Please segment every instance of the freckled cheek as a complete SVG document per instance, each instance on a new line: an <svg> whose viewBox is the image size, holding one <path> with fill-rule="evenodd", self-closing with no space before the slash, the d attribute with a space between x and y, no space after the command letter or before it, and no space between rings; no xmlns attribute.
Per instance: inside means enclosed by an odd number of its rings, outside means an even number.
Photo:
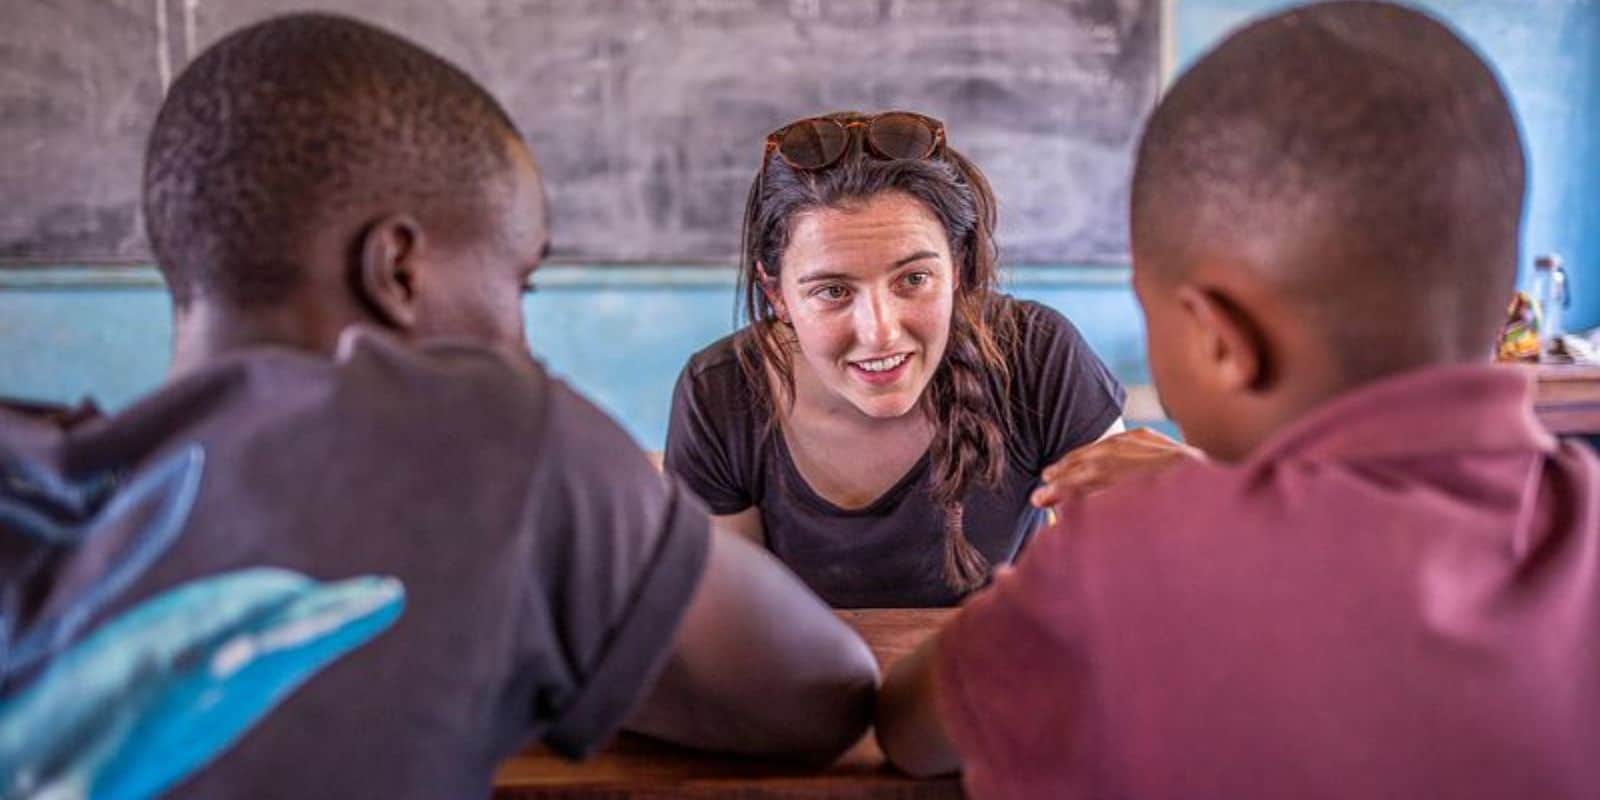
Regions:
<svg viewBox="0 0 1600 800"><path fill-rule="evenodd" d="M951 324L952 306L949 301L934 301L914 304L907 308L901 319L901 325L914 345L922 350L931 361L941 358L947 343Z"/></svg>
<svg viewBox="0 0 1600 800"><path fill-rule="evenodd" d="M813 311L792 314L791 319L802 354L808 359L820 363L834 362L845 359L850 355L855 343L853 321L847 313L818 313Z"/></svg>

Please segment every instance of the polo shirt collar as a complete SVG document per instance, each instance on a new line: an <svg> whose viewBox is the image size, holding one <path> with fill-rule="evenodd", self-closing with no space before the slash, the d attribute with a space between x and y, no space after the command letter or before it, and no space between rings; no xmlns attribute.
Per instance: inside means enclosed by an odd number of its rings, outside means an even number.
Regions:
<svg viewBox="0 0 1600 800"><path fill-rule="evenodd" d="M1247 460L1252 465L1296 457L1411 456L1427 453L1501 452L1509 451L1555 452L1555 439L1535 416L1532 403L1535 383L1534 369L1519 365L1475 364L1428 367L1381 379L1346 392L1308 412L1262 445Z"/></svg>

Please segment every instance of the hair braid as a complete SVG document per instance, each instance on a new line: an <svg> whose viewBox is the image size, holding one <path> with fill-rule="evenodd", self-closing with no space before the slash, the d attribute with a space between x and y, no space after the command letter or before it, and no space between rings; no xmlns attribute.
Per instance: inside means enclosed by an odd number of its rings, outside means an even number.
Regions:
<svg viewBox="0 0 1600 800"><path fill-rule="evenodd" d="M985 324L986 310L965 299L957 302L943 364L931 383L925 401L936 432L930 447L930 496L944 511L944 573L947 586L965 594L986 581L992 565L971 543L965 534L963 497L973 485L992 486L1001 478L1006 450L1003 423L1005 403L997 403L991 380L1005 387L1009 382L1009 371L994 372L993 364L1004 363L991 325Z"/></svg>
<svg viewBox="0 0 1600 800"><path fill-rule="evenodd" d="M1016 340L1016 323L998 292L998 250L993 237L997 216L993 192L980 170L952 147L939 158L886 161L856 151L822 171L796 171L771 153L750 189L741 236L740 294L751 330L736 340L737 359L756 395L755 401L767 411L767 435L773 434L781 404L769 389L767 368L778 376L776 389L794 398L793 370L785 330L757 276L758 265L777 278L794 218L812 208L839 208L889 191L902 192L923 204L939 220L947 235L957 271L953 314L945 353L920 402L935 431L930 448L929 497L944 512L945 585L962 594L984 583L991 565L965 536L963 498L973 486L995 486L1003 472L1010 421L1009 388L1012 380L1007 356ZM843 120L862 116L848 112L835 115Z"/></svg>

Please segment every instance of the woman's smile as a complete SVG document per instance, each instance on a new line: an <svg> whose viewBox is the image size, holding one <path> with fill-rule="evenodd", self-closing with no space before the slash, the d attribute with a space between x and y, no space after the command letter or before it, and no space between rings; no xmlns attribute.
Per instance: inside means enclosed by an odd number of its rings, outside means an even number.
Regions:
<svg viewBox="0 0 1600 800"><path fill-rule="evenodd" d="M903 193L890 191L848 208L815 210L796 220L774 297L791 324L798 347L795 369L802 383L819 389L814 397L827 407L850 406L871 419L896 419L915 409L943 357L949 335L955 276L945 229L923 204Z"/></svg>
<svg viewBox="0 0 1600 800"><path fill-rule="evenodd" d="M847 362L857 378L873 386L891 385L908 372L907 366L912 354L908 351L883 357Z"/></svg>

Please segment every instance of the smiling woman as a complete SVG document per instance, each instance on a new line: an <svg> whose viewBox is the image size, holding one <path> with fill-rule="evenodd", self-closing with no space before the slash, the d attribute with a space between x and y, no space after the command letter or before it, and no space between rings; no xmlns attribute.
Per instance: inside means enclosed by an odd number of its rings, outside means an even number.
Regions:
<svg viewBox="0 0 1600 800"><path fill-rule="evenodd" d="M765 544L827 601L839 607L950 606L987 580L993 565L1013 559L1041 519L1027 499L1044 469L1068 452L1119 429L1123 390L1066 319L1048 308L998 293L994 199L980 171L946 143L943 123L907 111L872 115L850 113L800 120L770 134L744 219L741 295L750 324L690 358L675 392L664 463L708 503L723 525Z"/></svg>

